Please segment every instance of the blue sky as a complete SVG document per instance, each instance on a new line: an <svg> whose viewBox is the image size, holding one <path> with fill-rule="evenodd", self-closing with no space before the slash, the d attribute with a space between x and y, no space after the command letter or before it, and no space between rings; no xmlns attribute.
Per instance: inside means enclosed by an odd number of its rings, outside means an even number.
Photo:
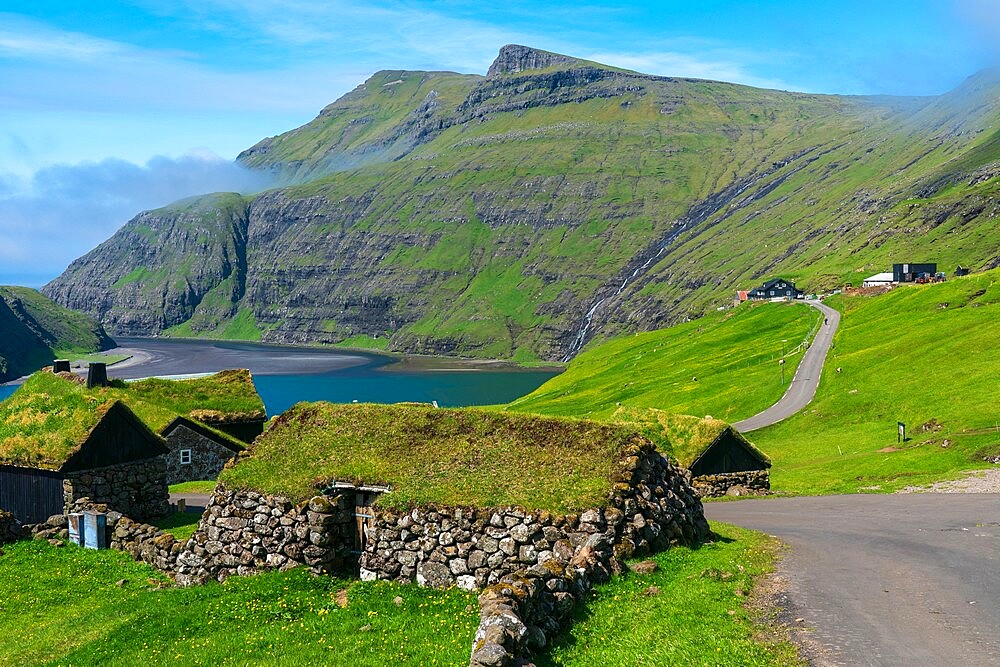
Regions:
<svg viewBox="0 0 1000 667"><path fill-rule="evenodd" d="M0 1L0 282L38 285L57 275L72 258L88 251L138 211L208 189L248 189L260 184L228 162L259 139L296 127L379 69L440 69L484 73L502 44L520 43L656 74L700 77L809 92L853 94L936 94L946 91L977 70L996 63L1000 54L1000 4L997 0L782 1L537 2L474 3L458 0L374 2L303 0L138 0L133 2L56 0Z"/></svg>

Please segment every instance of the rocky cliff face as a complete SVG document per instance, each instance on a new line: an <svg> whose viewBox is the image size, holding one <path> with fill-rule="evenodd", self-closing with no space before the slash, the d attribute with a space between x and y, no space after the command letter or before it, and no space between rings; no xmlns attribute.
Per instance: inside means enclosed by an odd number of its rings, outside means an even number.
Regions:
<svg viewBox="0 0 1000 667"><path fill-rule="evenodd" d="M556 66L574 65L581 62L577 59L563 55L539 50L524 46L511 44L501 47L498 56L489 69L487 75L491 78L504 74L514 74L533 69L543 69Z"/></svg>
<svg viewBox="0 0 1000 667"><path fill-rule="evenodd" d="M538 359L569 357L594 337L661 327L727 303L734 291L780 273L813 290L859 280L902 258L918 256L978 268L1000 260L990 216L996 214L1000 141L993 140L996 80L979 78L954 96L930 100L858 99L785 93L705 81L647 76L517 46L504 47L487 77L437 72L381 71L301 128L266 140L239 156L242 163L296 183L252 198L215 194L140 215L44 289L59 302L95 314L114 333L208 335L281 341L368 344L404 351Z"/></svg>

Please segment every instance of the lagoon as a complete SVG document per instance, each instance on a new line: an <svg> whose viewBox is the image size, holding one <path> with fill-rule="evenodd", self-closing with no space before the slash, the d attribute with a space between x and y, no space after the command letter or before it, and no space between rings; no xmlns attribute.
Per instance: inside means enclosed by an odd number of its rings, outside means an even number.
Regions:
<svg viewBox="0 0 1000 667"><path fill-rule="evenodd" d="M529 370L502 363L431 357L396 357L371 353L322 348L284 346L237 342L130 338L117 338L120 348L111 352L132 354L132 358L108 368L109 377L127 379L213 372L229 368L249 368L270 416L279 414L300 401L362 402L391 403L404 401L437 402L440 407L459 407L507 403L532 391L558 372L552 369ZM0 401L13 393L17 386L0 386Z"/></svg>

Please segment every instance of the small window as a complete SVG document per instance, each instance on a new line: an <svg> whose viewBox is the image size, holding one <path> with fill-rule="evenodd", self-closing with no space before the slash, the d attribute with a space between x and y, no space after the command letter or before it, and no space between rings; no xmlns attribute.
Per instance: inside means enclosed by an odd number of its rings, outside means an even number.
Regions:
<svg viewBox="0 0 1000 667"><path fill-rule="evenodd" d="M774 296L774 290L770 290L769 293L770 296Z"/></svg>
<svg viewBox="0 0 1000 667"><path fill-rule="evenodd" d="M184 449L180 451L180 464L182 465L191 464L192 460L192 449Z"/></svg>

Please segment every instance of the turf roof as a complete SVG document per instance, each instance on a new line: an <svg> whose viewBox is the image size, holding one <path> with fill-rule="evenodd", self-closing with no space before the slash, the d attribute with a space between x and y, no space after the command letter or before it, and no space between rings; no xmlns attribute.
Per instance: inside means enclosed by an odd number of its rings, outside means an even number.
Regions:
<svg viewBox="0 0 1000 667"><path fill-rule="evenodd" d="M612 488L613 476L621 470L623 453L629 445L648 442L631 427L589 421L468 409L437 409L427 406L358 404L338 405L322 402L297 404L274 421L268 431L250 446L250 455L224 471L219 480L233 488L248 488L301 501L317 493L317 489L335 481L389 485L392 491L380 497L379 504L396 507L429 504L488 507L518 505L529 509L568 512L604 505Z"/></svg>
<svg viewBox="0 0 1000 667"><path fill-rule="evenodd" d="M715 441L723 432L732 427L727 422L709 417L702 418L686 415L678 415L652 408L630 408L622 407L614 414L613 419L617 422L635 427L644 435L654 442L660 450L671 455L682 467L689 468ZM761 459L770 463L770 459L736 430L732 429L733 434Z"/></svg>
<svg viewBox="0 0 1000 667"><path fill-rule="evenodd" d="M176 381L152 379L131 383L113 381L111 386L87 389L80 377L68 374L35 373L11 396L0 404L0 463L57 470L77 450L113 403L119 400L126 405L153 431L158 433L179 415L188 416L207 413L236 421L264 418L264 406L253 385L250 373L244 370L222 372L202 378ZM242 449L244 443L213 429L218 436Z"/></svg>

